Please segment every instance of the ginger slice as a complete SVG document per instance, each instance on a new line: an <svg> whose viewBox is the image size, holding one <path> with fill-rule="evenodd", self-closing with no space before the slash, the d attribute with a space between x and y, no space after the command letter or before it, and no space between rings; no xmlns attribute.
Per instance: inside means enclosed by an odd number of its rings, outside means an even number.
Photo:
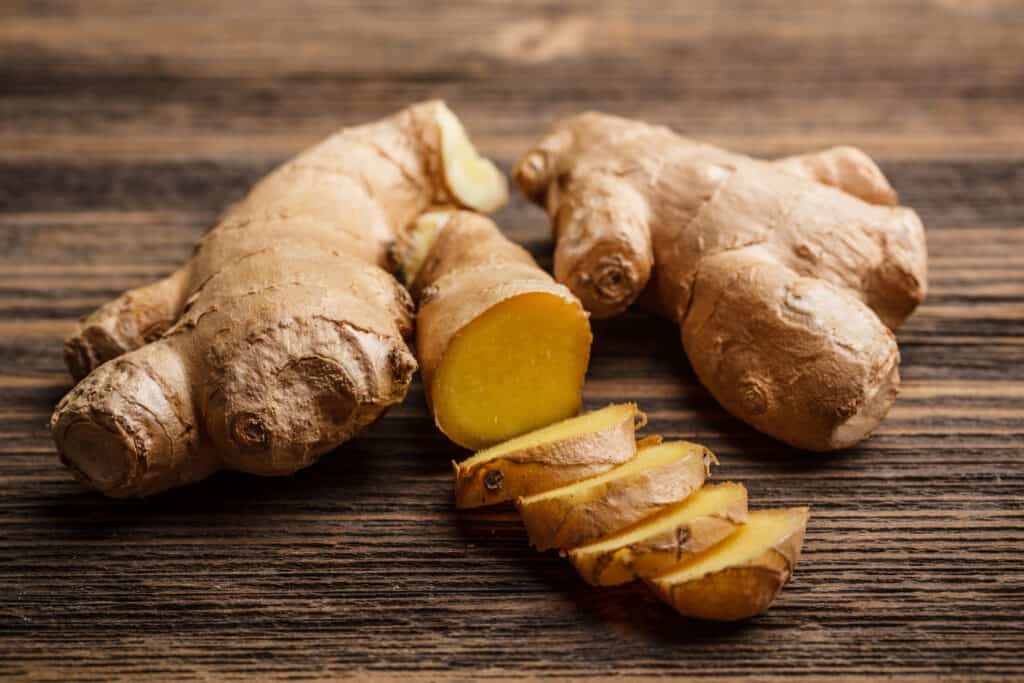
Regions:
<svg viewBox="0 0 1024 683"><path fill-rule="evenodd" d="M494 504L546 491L583 478L595 476L633 458L636 453L635 430L645 423L646 417L631 403L610 405L602 409L564 420L514 438L482 451L460 463L454 463L456 504L458 508L470 508Z"/></svg>
<svg viewBox="0 0 1024 683"><path fill-rule="evenodd" d="M806 507L751 512L746 523L724 541L661 574L646 580L656 594L683 615L711 620L730 621L748 618L761 613L770 606L789 579L798 560L809 513Z"/></svg>
<svg viewBox="0 0 1024 683"><path fill-rule="evenodd" d="M607 538L569 551L569 557L582 577L592 585L615 585L628 582L638 577L651 576L665 571L686 558L703 551L727 537L743 523L747 516L747 491L741 484L730 482L701 488L681 503Z"/></svg>
<svg viewBox="0 0 1024 683"><path fill-rule="evenodd" d="M516 503L529 535L531 544L539 550L571 548L588 543L635 523L667 506L684 500L702 485L709 473L710 464L717 461L709 450L696 444L681 441L642 447L634 459L598 476L532 496L517 499Z"/></svg>

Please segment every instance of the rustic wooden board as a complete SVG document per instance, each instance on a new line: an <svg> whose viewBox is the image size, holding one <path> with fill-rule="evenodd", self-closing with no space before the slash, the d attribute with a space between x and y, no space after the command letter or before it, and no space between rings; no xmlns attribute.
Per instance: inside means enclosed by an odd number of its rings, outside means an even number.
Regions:
<svg viewBox="0 0 1024 683"><path fill-rule="evenodd" d="M1000 680L1024 678L1024 7L1013 1L717 3L501 3L151 2L13 0L0 6L0 678L54 680L367 677L441 679L684 675L732 680L806 677ZM669 324L637 314L598 324L586 402L638 399L660 433L704 441L721 455L720 478L745 481L760 506L812 504L814 512L797 578L771 613L745 624L718 626L682 620L639 588L592 590L556 555L531 553L511 509L455 514L448 461L459 455L430 425L419 387L369 433L296 477L274 481L229 474L143 502L109 502L78 487L58 465L46 427L51 408L71 384L60 360L60 341L74 319L120 291L164 274L181 261L218 211L275 163L344 123L366 120L432 94L444 96L505 168L554 117L589 107L636 115L751 153L774 155L837 143L859 143L879 158L897 188L926 221L931 259L931 297L900 332L905 384L899 402L876 436L848 453L817 457L780 446L724 414L695 380ZM498 220L544 262L549 252L543 216L517 198Z"/></svg>

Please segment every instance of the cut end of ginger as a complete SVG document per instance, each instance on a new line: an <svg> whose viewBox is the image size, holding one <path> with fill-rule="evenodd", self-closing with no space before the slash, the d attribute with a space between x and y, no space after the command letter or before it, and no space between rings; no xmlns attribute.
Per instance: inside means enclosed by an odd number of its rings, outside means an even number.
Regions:
<svg viewBox="0 0 1024 683"><path fill-rule="evenodd" d="M502 207L508 200L507 181L499 169L490 161L478 153L461 123L453 113L445 107L439 111L438 122L441 133L442 160L446 185L451 194L461 205L482 213L490 213Z"/></svg>
<svg viewBox="0 0 1024 683"><path fill-rule="evenodd" d="M650 583L663 599L684 615L705 619L728 621L748 618L765 611L788 581L798 560L809 513L808 507L750 512L746 524L722 542L651 579Z"/></svg>
<svg viewBox="0 0 1024 683"><path fill-rule="evenodd" d="M588 319L579 302L546 292L535 292L512 297L497 304L459 331L446 350L432 382L432 399L435 416L440 427L454 442L471 449L484 448L575 415L581 404L580 392L588 364L591 335Z"/></svg>

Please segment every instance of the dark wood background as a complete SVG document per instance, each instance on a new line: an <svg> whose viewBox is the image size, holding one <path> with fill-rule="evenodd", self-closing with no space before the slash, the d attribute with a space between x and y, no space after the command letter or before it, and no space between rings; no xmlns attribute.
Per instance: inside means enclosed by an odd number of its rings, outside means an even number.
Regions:
<svg viewBox="0 0 1024 683"><path fill-rule="evenodd" d="M809 677L1006 680L1024 677L1024 9L1019 1L716 3L500 3L157 2L6 0L0 9L0 675L18 679L313 678L352 675L407 679L687 675L731 680ZM727 416L696 383L671 326L635 313L597 326L586 403L638 400L658 432L705 442L721 455L720 478L744 481L758 506L812 504L814 512L796 578L770 613L743 625L713 625L683 620L637 587L592 590L556 555L532 553L511 509L455 514L448 460L460 455L428 422L420 387L368 434L295 477L275 481L230 474L143 502L108 501L79 487L57 463L46 425L52 406L69 387L59 347L73 320L125 289L161 276L181 261L216 214L272 165L344 124L365 121L430 95L447 98L482 147L506 167L557 117L590 107L640 117L752 154L779 155L840 143L861 145L880 160L903 197L926 221L930 254L931 296L899 334L905 380L898 404L875 436L853 451L826 456L801 453L773 442ZM544 216L517 197L498 221L546 262L549 253Z"/></svg>

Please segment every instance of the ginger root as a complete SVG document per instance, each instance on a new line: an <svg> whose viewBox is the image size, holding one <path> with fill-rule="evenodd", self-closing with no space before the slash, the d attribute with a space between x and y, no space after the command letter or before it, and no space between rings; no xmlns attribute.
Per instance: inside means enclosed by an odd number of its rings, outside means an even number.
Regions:
<svg viewBox="0 0 1024 683"><path fill-rule="evenodd" d="M830 450L851 446L870 434L887 413L897 394L899 353L893 332L923 299L926 289L926 253L923 228L914 211L897 205L897 196L875 164L859 150L843 147L773 162L759 161L684 138L665 128L596 113L585 113L560 122L517 165L514 177L525 194L548 211L556 239L554 272L597 318L621 313L647 289L657 309L680 325L683 346L699 379L727 410L769 435L807 450Z"/></svg>
<svg viewBox="0 0 1024 683"><path fill-rule="evenodd" d="M538 266L526 250L505 238L491 220L473 212L440 210L423 215L399 244L395 256L401 264L414 300L418 303L416 346L425 391L439 429L458 445L480 449L577 414L581 403L580 394L589 360L591 333L588 315L577 298Z"/></svg>
<svg viewBox="0 0 1024 683"><path fill-rule="evenodd" d="M591 585L607 586L643 579L659 597L682 614L711 620L738 620L765 612L791 577L799 555L809 513L807 508L747 512L747 489L736 483L702 486L716 457L704 447L686 442L661 442L659 437L644 437L631 448L625 461L609 470L609 460L599 447L603 441L619 452L627 416L631 418L636 406L627 404L605 408L516 438L493 447L455 465L457 506L466 507L507 501L512 489L531 492L515 500L532 545L539 550L558 549L572 561L580 575ZM495 490L487 493L489 479Z"/></svg>
<svg viewBox="0 0 1024 683"><path fill-rule="evenodd" d="M81 481L111 496L140 496L201 479L222 468L272 476L291 473L312 463L380 417L388 407L402 400L417 364L406 343L414 328L411 297L386 270L392 245L414 219L435 204L448 204L492 211L505 201L506 189L502 173L476 153L460 123L440 100L416 104L378 122L341 130L269 174L201 240L188 264L161 281L129 292L83 319L64 345L67 365L79 384L59 403L50 424L61 459Z"/></svg>

